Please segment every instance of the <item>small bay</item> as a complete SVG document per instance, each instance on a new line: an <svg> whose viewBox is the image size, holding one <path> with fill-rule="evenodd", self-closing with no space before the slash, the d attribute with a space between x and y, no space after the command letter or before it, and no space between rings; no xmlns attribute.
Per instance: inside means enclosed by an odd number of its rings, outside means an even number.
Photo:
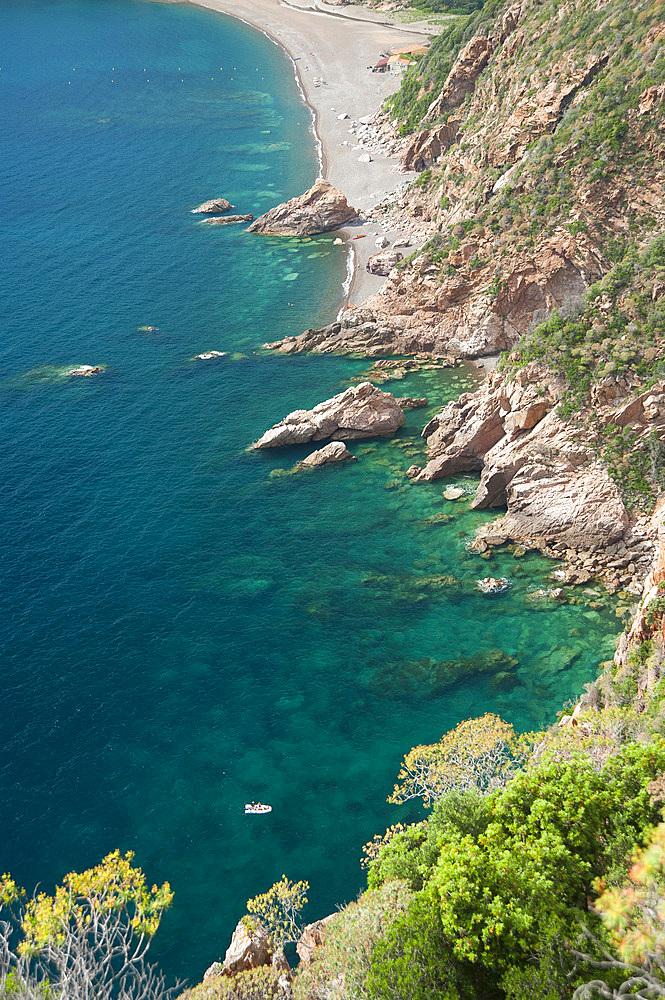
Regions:
<svg viewBox="0 0 665 1000"><path fill-rule="evenodd" d="M536 554L495 553L489 562L466 547L489 513L469 511L475 477L458 477L465 498L446 502L442 483L413 484L403 474L424 455L420 429L439 406L477 383L470 370L424 371L387 386L397 394L429 397L394 439L351 443L357 463L283 476L308 450L254 454L246 446L288 411L327 399L367 371L367 362L333 357L270 355L259 345L331 320L339 307L347 257L330 235L296 243L250 236L240 226L208 227L190 209L208 198L225 196L240 214L261 212L312 184L318 168L309 114L300 99L289 60L269 39L240 23L191 6L126 0L17 0L0 6L0 37L10 40L0 71L0 160L6 194L0 264L4 328L0 358L0 621L3 676L0 699L0 867L30 889L97 862L110 849L134 850L150 881L170 880L176 899L155 940L154 955L170 974L195 979L223 952L247 899L284 874L311 881L309 916L320 917L359 892L361 845L392 822L418 814L386 804L402 755L414 744L432 741L463 718L494 710L523 730L546 724L611 655L620 625L607 598L582 593L563 606L530 595L552 585L553 564ZM510 591L494 598L480 593L476 582L489 574L510 579ZM244 816L243 803L253 798L273 804L269 817ZM64 373L81 363L106 367L96 378L70 378ZM226 352L203 362L197 353Z"/></svg>

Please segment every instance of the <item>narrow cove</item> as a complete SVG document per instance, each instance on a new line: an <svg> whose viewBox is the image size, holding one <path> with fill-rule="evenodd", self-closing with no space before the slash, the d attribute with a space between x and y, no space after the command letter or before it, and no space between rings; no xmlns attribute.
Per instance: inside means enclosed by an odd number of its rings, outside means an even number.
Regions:
<svg viewBox="0 0 665 1000"><path fill-rule="evenodd" d="M223 952L246 899L285 874L311 882L309 917L321 916L361 887L360 847L372 834L412 813L385 804L403 753L472 715L494 710L523 730L544 724L596 674L598 660L611 656L619 626L611 600L571 590L572 603L559 605L528 596L551 585L552 563L535 554L495 553L489 561L466 549L476 526L489 518L441 496L446 483L411 484L403 473L422 453L421 428L438 407L475 383L467 368L411 374L386 388L430 400L393 439L351 444L358 463L299 476L270 475L307 453L249 454L245 446L290 409L313 406L368 370L364 361L332 357L275 357L260 352L259 345L334 315L346 262L330 236L295 244L200 228L188 210L209 196L227 195L240 211L258 212L308 186L317 171L314 145L287 58L258 32L207 11L158 4L41 2L2 9L3 30L26 41L3 80L9 110L0 137L10 177L9 228L1 265L8 323L1 368L4 560L2 564L3 697L0 781L4 836L1 866L30 888L96 862L107 850L134 850L150 881L170 880L176 895L155 942L154 956L170 974L195 979ZM71 383L57 373L75 362L108 365L101 379ZM494 599L478 592L477 580L489 574L510 579L510 591ZM269 817L246 817L241 806L252 797L274 804ZM213 348L227 357L196 363L194 355ZM91 189L104 211L91 208Z"/></svg>

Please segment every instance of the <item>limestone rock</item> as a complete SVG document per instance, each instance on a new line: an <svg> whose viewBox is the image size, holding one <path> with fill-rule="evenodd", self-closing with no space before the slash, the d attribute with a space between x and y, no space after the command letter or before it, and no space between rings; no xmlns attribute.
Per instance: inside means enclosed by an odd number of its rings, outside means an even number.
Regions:
<svg viewBox="0 0 665 1000"><path fill-rule="evenodd" d="M229 225L244 222L250 222L255 218L251 213L246 215L213 216L203 219L202 222L212 225Z"/></svg>
<svg viewBox="0 0 665 1000"><path fill-rule="evenodd" d="M371 254L367 261L366 268L370 273L387 276L393 268L403 259L403 254L398 250L390 249Z"/></svg>
<svg viewBox="0 0 665 1000"><path fill-rule="evenodd" d="M192 214L203 214L221 212L225 212L233 209L235 207L224 198L217 198L205 202L196 208L192 210Z"/></svg>
<svg viewBox="0 0 665 1000"><path fill-rule="evenodd" d="M347 203L346 197L323 178L318 178L314 185L302 195L294 198L272 209L254 221L248 229L249 232L280 236L308 236L340 228L358 217L358 212Z"/></svg>
<svg viewBox="0 0 665 1000"><path fill-rule="evenodd" d="M340 441L392 434L405 423L404 413L392 395L377 388L368 382L363 382L319 404L310 410L296 410L266 432L253 447L261 449L325 440Z"/></svg>
<svg viewBox="0 0 665 1000"><path fill-rule="evenodd" d="M348 450L341 440L336 440L315 451L305 458L298 466L298 468L312 468L327 464L348 460L355 460L355 458Z"/></svg>
<svg viewBox="0 0 665 1000"><path fill-rule="evenodd" d="M270 945L268 934L262 924L241 919L235 929L224 959L222 971L225 975L234 975L239 972L270 964L272 958L273 950Z"/></svg>

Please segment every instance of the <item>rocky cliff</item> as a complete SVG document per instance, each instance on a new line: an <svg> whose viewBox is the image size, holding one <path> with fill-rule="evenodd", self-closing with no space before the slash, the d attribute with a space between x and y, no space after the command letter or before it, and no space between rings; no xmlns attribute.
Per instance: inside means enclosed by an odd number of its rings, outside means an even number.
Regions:
<svg viewBox="0 0 665 1000"><path fill-rule="evenodd" d="M377 208L377 216L420 234L426 241L420 250L391 271L381 291L343 319L342 328L317 331L298 339L297 349L366 349L369 323L385 349L407 354L420 350L476 358L511 348L534 323L574 302L630 248L642 250L665 223L664 172L665 68L661 54L665 27L659 7L648 0L588 0L544 5L534 0L492 4L435 40L426 58L409 73L392 107L396 149L404 142L397 132L411 129L403 155L404 165L422 171L418 180L394 203Z"/></svg>

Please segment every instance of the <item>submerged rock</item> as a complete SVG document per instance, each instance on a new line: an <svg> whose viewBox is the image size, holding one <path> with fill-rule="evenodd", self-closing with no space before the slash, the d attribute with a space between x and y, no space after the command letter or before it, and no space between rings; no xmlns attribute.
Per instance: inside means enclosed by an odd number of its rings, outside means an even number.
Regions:
<svg viewBox="0 0 665 1000"><path fill-rule="evenodd" d="M302 195L294 198L272 209L257 219L248 228L248 232L280 236L305 236L317 234L340 228L358 217L358 211L349 205L344 194L322 178L318 178L314 185Z"/></svg>
<svg viewBox="0 0 665 1000"><path fill-rule="evenodd" d="M342 441L333 441L321 448L315 451L305 458L296 468L300 469L317 467L323 465L348 460L355 460L354 456L350 453Z"/></svg>
<svg viewBox="0 0 665 1000"><path fill-rule="evenodd" d="M353 387L317 405L311 410L295 410L270 429L252 446L256 449L266 449L329 439L335 441L350 440L392 434L405 423L404 413L393 396L366 382Z"/></svg>
<svg viewBox="0 0 665 1000"><path fill-rule="evenodd" d="M192 214L199 214L221 212L232 210L234 206L224 198L208 200L196 208L192 210Z"/></svg>
<svg viewBox="0 0 665 1000"><path fill-rule="evenodd" d="M444 498L450 501L454 501L459 499L463 497L465 493L464 489L460 487L452 487L452 486L445 489L443 493Z"/></svg>
<svg viewBox="0 0 665 1000"><path fill-rule="evenodd" d="M497 647L468 657L452 660L439 660L428 658L387 663L377 670L372 679L372 685L386 694L392 695L405 693L423 698L439 694L460 681L481 674L491 674L499 688L509 689L518 683L517 671L520 661Z"/></svg>

